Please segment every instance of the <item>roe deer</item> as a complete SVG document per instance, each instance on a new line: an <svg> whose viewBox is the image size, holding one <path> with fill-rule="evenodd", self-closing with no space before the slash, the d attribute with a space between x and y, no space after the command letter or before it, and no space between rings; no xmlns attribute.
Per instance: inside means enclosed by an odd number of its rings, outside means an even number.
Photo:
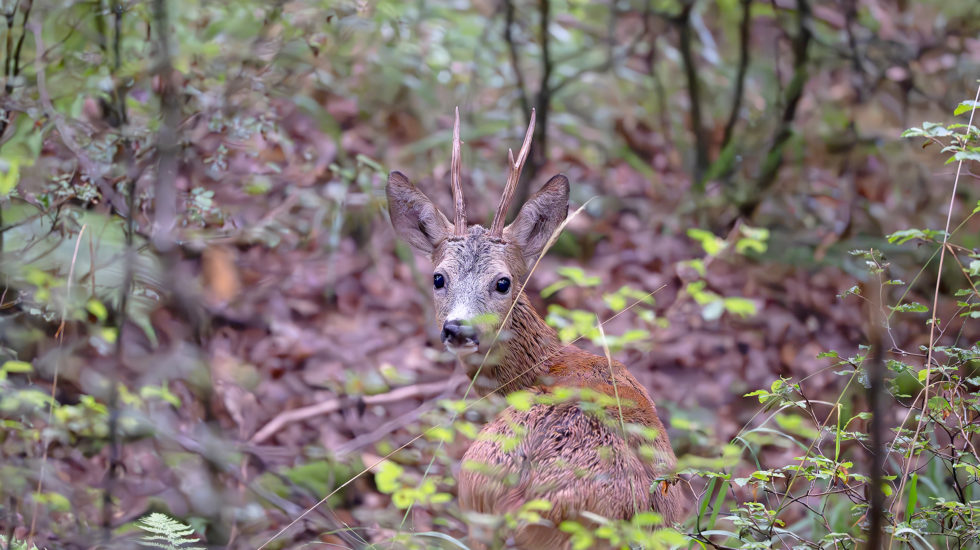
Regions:
<svg viewBox="0 0 980 550"><path fill-rule="evenodd" d="M503 225L529 149L534 125L534 111L517 161L509 150L510 173L489 231L478 224L468 228L460 180L459 116L457 107L452 147L451 184L456 209L453 223L399 171L390 172L386 191L392 224L399 236L432 259L435 309L444 345L467 365L471 375L486 356L485 373L497 389L507 392L527 389L536 400L524 407L509 407L484 428L466 452L458 481L460 507L467 511L497 515L514 512L531 499L547 499L553 507L542 515L547 523L525 525L510 533L519 548L568 548L569 536L557 528L565 519L589 523L583 511L614 519L629 519L643 510L659 513L667 524L683 519L687 502L679 486L655 480L671 473L677 460L648 392L622 364L561 343L556 332L540 318L522 291L528 272L568 212L569 180L563 175L554 176L524 204L513 224ZM613 420L604 419L582 403L553 399L557 389L606 397L604 407ZM487 349L496 337L495 350Z"/></svg>

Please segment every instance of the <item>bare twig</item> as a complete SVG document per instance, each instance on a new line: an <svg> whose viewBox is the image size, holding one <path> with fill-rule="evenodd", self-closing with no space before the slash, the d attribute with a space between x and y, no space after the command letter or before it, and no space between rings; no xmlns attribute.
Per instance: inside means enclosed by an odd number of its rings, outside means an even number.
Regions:
<svg viewBox="0 0 980 550"><path fill-rule="evenodd" d="M263 442L287 425L334 412L355 402L353 398L337 398L308 406L290 410L279 414L263 427L249 440L254 444ZM386 404L412 398L427 397L441 393L456 386L467 379L463 377L453 377L448 380L424 384L417 384L401 387L383 394L372 395L359 398L364 405L375 405Z"/></svg>
<svg viewBox="0 0 980 550"><path fill-rule="evenodd" d="M881 293L867 292L873 297L868 307L869 325L869 343L871 347L870 362L868 366L868 398L871 411L870 436L871 441L870 504L868 511L870 522L870 529L867 548L874 550L881 548L882 526L885 506L884 500L883 483L885 456L884 432L885 398L882 327L878 318L881 313Z"/></svg>
<svg viewBox="0 0 980 550"><path fill-rule="evenodd" d="M614 6L609 7L612 12L609 22L607 36L607 54L604 60L595 64L583 67L555 82L551 88L551 94L555 95L568 84L576 81L586 74L597 72L604 72L610 70L619 63L631 57L636 51L639 45L648 35L650 16L654 14L665 16L664 14L656 13L652 7L652 0L648 0L646 4L642 18L643 22L643 30L638 34L624 47L617 51L615 47L618 16L618 12ZM573 57L579 57L581 53L577 53Z"/></svg>
<svg viewBox="0 0 980 550"><path fill-rule="evenodd" d="M745 217L751 219L762 200L765 193L774 183L779 170L783 162L783 150L793 134L793 125L799 101L802 96L807 76L808 50L812 35L810 28L811 9L808 0L797 0L798 22L796 35L793 40L794 69L792 78L785 90L783 114L775 132L771 147L764 160L759 174L755 182L754 189L750 189L750 197L739 206L740 212Z"/></svg>
<svg viewBox="0 0 980 550"><path fill-rule="evenodd" d="M523 177L524 185L518 185L515 199L511 205L521 205L526 201L530 194L529 182L533 180L538 171L546 161L547 144L548 140L547 123L550 107L551 90L550 84L553 67L553 61L551 56L549 27L551 19L550 0L539 0L539 31L541 43L541 62L542 68L534 110L537 120L532 142L535 144L531 151L531 162ZM530 121L531 111L525 111L526 118ZM509 212L504 212L503 216L505 221Z"/></svg>
<svg viewBox="0 0 980 550"><path fill-rule="evenodd" d="M11 74L14 45L13 47L14 24L15 16L19 1L9 5L9 9L4 13L7 31L6 36L6 43L4 65L5 91L8 95L12 90Z"/></svg>
<svg viewBox="0 0 980 550"><path fill-rule="evenodd" d="M127 161L127 208L123 273L123 282L120 288L119 305L116 322L118 326L114 352L116 367L120 373L125 369L124 338L127 325L129 297L134 278L134 238L135 230L134 211L137 174L131 144L124 138L122 146ZM120 448L118 428L119 408L119 393L117 383L110 385L110 393L108 401L109 419L109 459L102 505L103 509L102 525L104 540L108 541L111 535L112 521L112 494L114 489L116 472L120 465ZM94 285L95 270L93 265L92 276Z"/></svg>
<svg viewBox="0 0 980 550"><path fill-rule="evenodd" d="M643 36L648 37L649 45L649 50L645 59L649 74L653 82L655 92L657 96L657 103L659 114L660 131L671 141L671 134L667 104L667 93L664 84L657 71L657 49L658 35L654 33L650 23L651 17L644 17L644 23Z"/></svg>
<svg viewBox="0 0 980 550"><path fill-rule="evenodd" d="M121 66L121 48L122 18L124 11L123 3L117 0L113 4L114 22L113 48L114 58L114 62L112 71L114 79L116 80L112 93L114 115L110 121L116 126L121 126L128 123L128 115L126 105L126 96L127 90L125 84L118 81L117 74ZM125 147L129 147L128 139L126 140Z"/></svg>
<svg viewBox="0 0 980 550"><path fill-rule="evenodd" d="M694 0L689 0L684 4L680 13L672 22L678 27L679 35L679 48L685 72L690 106L692 133L694 138L695 158L692 174L692 187L699 192L704 190L702 177L708 162L708 147L702 124L700 92L700 86L692 46L692 31L690 19L695 4Z"/></svg>
<svg viewBox="0 0 980 550"><path fill-rule="evenodd" d="M729 145L733 136L734 127L737 122L743 96L745 79L749 60L749 50L751 19L751 0L741 0L742 10L742 16L740 26L740 48L738 69L735 84L731 110L724 131L721 147L722 151Z"/></svg>
<svg viewBox="0 0 980 550"><path fill-rule="evenodd" d="M16 11L19 6L19 0L6 15L7 33L6 52L4 65L4 91L9 96L13 90L14 84L20 73L20 65L21 53L27 30L26 24L34 1L30 0L25 7L21 27L21 34L17 41L16 47L12 50L13 24ZM0 139L4 135L11 121L12 110L8 108L0 109Z"/></svg>
<svg viewBox="0 0 980 550"><path fill-rule="evenodd" d="M176 221L176 213L177 141L176 130L179 123L179 107L177 101L178 92L174 84L174 77L170 52L170 42L168 4L166 0L154 0L154 23L157 33L157 46L159 58L154 71L159 82L159 92L162 121L157 137L158 167L155 189L154 223L152 233L154 246L160 251L166 253L173 248L172 231Z"/></svg>
<svg viewBox="0 0 980 550"><path fill-rule="evenodd" d="M12 76L15 78L20 75L21 65L20 67L21 57L21 53L27 30L27 21L33 6L33 0L31 0L26 5L22 21L22 31L17 43L13 60L14 64Z"/></svg>
<svg viewBox="0 0 980 550"><path fill-rule="evenodd" d="M513 38L512 29L514 22L515 8L512 0L504 0L505 12L504 39L508 46L508 50L513 71L514 71L521 102L522 109L526 117L530 117L530 104L526 87L524 74L519 62L519 58L516 45Z"/></svg>

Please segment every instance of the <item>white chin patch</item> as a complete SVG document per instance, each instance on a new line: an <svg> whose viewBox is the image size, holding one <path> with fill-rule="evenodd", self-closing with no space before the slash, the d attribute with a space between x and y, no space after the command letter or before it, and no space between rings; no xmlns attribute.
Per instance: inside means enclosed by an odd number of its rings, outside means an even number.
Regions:
<svg viewBox="0 0 980 550"><path fill-rule="evenodd" d="M478 344L472 343L468 343L462 346L454 346L447 343L446 346L447 351L454 354L461 359L474 353L478 352Z"/></svg>

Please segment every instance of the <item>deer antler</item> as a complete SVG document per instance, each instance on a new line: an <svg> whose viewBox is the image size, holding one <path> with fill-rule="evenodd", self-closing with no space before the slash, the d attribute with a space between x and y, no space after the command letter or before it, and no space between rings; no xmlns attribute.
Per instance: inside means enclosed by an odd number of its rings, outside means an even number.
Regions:
<svg viewBox="0 0 980 550"><path fill-rule="evenodd" d="M466 232L467 222L464 199L461 184L461 151L460 130L459 111L457 106L455 110L455 119L453 133L452 153L451 162L451 181L452 193L455 203L454 228L454 234L457 236L464 236Z"/></svg>
<svg viewBox="0 0 980 550"><path fill-rule="evenodd" d="M511 148L508 150L509 172L506 185L491 226L490 235L494 237L502 237L504 224L520 178L523 166L526 162L530 149L535 123L536 113L532 108L528 128L516 162Z"/></svg>

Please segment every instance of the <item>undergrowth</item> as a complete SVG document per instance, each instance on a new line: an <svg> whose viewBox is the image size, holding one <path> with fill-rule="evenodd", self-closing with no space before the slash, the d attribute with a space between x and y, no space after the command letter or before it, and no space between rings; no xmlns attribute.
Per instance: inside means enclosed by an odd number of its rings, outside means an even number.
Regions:
<svg viewBox="0 0 980 550"><path fill-rule="evenodd" d="M684 525L666 526L656 513L639 514L627 522L586 514L591 526L568 520L559 527L570 535L574 549L588 549L601 541L615 548L856 548L868 543L873 483L872 411L870 405L874 362L879 361L887 373L883 390L887 398L881 412L888 434L882 450L883 529L887 548L972 548L980 541L980 458L975 447L980 429L980 342L962 341L965 324L980 317L980 253L957 242L959 228L980 211L980 203L951 231L912 228L891 232L883 241L894 249L929 246L935 251L909 282L890 277L891 264L879 248L850 251L866 268L863 284L842 290L837 299L863 301L869 319L862 320L868 339L851 354L829 349L820 354L828 370L842 378L842 390L832 401L813 399L807 387L812 375L796 379L781 378L744 396L758 400L760 408L752 421L727 443L701 445L695 454L680 457L676 472L696 498L695 511ZM454 453L478 436L481 424L504 406L529 407L537 401L524 391L507 396L473 401L446 401L416 426L421 438L402 448L378 447L387 456L374 470L378 490L391 496L392 506L377 523L398 526L385 543L363 544L381 549L391 544L412 548L441 547L468 548L467 539L446 534L465 532L468 523L495 530L543 522L540 513L558 503L536 500L503 517L466 516L456 505L452 495ZM706 256L682 263L688 275L678 302L694 301L705 320L757 314L753 301L739 297L723 297L707 289L703 278L707 264L766 253L768 232L742 225L725 238L697 229L687 234L701 244ZM651 331L666 325L665 319L655 315L653 295L625 287L600 296L612 314L631 313L635 329L620 335L605 335L594 312L550 306L547 319L565 342L589 341L607 350L648 349ZM927 124L904 133L939 145L952 163L980 161L980 133L972 123ZM944 248L956 267L945 275L956 280L956 317L943 320L923 315L938 308L908 298L932 267L937 278L945 273L934 267ZM896 346L892 331L897 316L917 316L925 333L935 328L928 345L906 350ZM601 281L572 266L559 269L560 279L542 292L548 296L573 286L592 293ZM577 392L566 397L597 416L609 408L608 397ZM411 511L424 510L445 533L412 533ZM790 462L770 463L768 450L792 449ZM420 476L410 474L402 465L417 464L428 454L433 455ZM973 113L974 101L963 101L954 114ZM684 417L674 419L674 427L689 427Z"/></svg>

